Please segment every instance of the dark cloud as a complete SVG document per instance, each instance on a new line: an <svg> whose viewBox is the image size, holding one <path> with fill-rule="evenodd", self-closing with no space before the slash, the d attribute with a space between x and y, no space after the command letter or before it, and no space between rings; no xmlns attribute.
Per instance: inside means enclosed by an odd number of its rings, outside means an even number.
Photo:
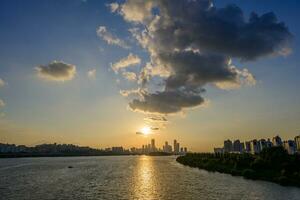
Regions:
<svg viewBox="0 0 300 200"><path fill-rule="evenodd" d="M216 8L211 0L160 0L146 1L128 0L123 4L114 4L113 12L117 12L123 16L126 21L133 22L132 35L136 38L140 45L148 51L150 60L141 71L139 78L139 83L146 92L142 93L139 99L132 100L129 105L132 110L148 113L168 114L179 112L186 108L190 108L201 105L205 102L203 97L204 87L208 84L214 85L222 89L233 88L239 88L242 84L255 85L255 77L246 69L240 69L231 63L232 58L245 61L249 61L272 55L280 55L289 53L292 36L285 24L278 21L276 15L271 12L260 15L252 12L247 20L241 9L235 5L229 5L223 8ZM156 77L163 79L163 86L154 92L149 83Z"/></svg>
<svg viewBox="0 0 300 200"><path fill-rule="evenodd" d="M132 110L137 111L139 111L147 113L160 113L165 114L176 113L182 111L183 108L187 108L194 107L200 105L204 102L204 100L200 95L200 94L187 91L175 90L173 91L167 91L152 93L143 93L143 99L134 99L131 103L130 101L129 106Z"/></svg>
<svg viewBox="0 0 300 200"><path fill-rule="evenodd" d="M160 116L149 116L143 120L146 120L144 121L157 122L167 122L168 121L166 117Z"/></svg>
<svg viewBox="0 0 300 200"><path fill-rule="evenodd" d="M202 86L209 82L228 81L236 81L238 73L230 67L230 59L223 56L211 54L206 55L191 51L184 51L182 52L177 52L160 54L159 57L160 61L167 67L171 69L172 73L166 80L166 89L175 88L175 89L180 87L191 88Z"/></svg>
<svg viewBox="0 0 300 200"><path fill-rule="evenodd" d="M54 61L47 65L41 65L35 68L39 77L43 79L54 81L65 81L73 79L76 73L76 68L74 65L65 63L61 61Z"/></svg>
<svg viewBox="0 0 300 200"><path fill-rule="evenodd" d="M282 48L287 48L291 40L292 36L284 23L278 22L274 13L270 12L260 16L253 12L250 16L248 20L246 20L242 10L235 5L229 5L224 8L219 9L213 6L211 1L180 1L182 0L168 1L162 0L157 3L157 6L160 10L160 19L153 26L151 34L153 34L158 51L169 51L176 48L180 50L191 47L198 49L203 52L210 52L223 54L228 56L240 58L246 60L251 60L256 58L281 52Z"/></svg>

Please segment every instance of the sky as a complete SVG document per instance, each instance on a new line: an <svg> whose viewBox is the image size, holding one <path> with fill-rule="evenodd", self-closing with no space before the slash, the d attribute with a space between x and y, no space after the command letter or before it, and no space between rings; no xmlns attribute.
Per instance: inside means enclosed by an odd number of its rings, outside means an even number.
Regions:
<svg viewBox="0 0 300 200"><path fill-rule="evenodd" d="M162 146L165 141L171 143L175 138L183 145L194 151L212 151L213 147L221 146L225 139L251 140L257 138L271 138L278 134L284 139L291 139L300 133L300 106L299 79L300 69L298 65L300 60L299 43L300 28L299 23L299 12L300 2L296 0L280 1L237 0L195 1L148 1L42 0L2 0L0 7L0 142L33 145L52 142L69 143L100 148L111 146L139 147L155 137L157 146ZM152 133L147 136L140 134L143 127L149 127Z"/></svg>

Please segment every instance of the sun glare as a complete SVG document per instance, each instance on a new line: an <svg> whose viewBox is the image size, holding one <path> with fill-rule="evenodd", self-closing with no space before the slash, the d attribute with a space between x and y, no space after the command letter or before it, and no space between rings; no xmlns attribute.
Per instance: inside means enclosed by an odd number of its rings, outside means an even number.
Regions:
<svg viewBox="0 0 300 200"><path fill-rule="evenodd" d="M150 134L150 127L145 126L145 127L142 128L141 131L142 134L146 135Z"/></svg>

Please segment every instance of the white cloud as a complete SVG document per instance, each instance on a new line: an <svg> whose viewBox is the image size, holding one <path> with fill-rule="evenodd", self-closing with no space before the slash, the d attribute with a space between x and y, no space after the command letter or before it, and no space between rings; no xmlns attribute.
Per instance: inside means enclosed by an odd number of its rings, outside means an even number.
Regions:
<svg viewBox="0 0 300 200"><path fill-rule="evenodd" d="M136 74L133 72L123 72L122 74L124 78L130 81L135 81L137 78Z"/></svg>
<svg viewBox="0 0 300 200"><path fill-rule="evenodd" d="M226 81L215 82L214 85L220 89L227 90L239 89L240 87L244 85L248 86L252 86L256 85L256 80L253 74L248 71L250 70L246 69L240 70L235 67L236 66L231 66L231 70L235 72L236 76L236 77L234 80Z"/></svg>
<svg viewBox="0 0 300 200"><path fill-rule="evenodd" d="M133 55L131 52L127 57L123 58L117 62L113 64L112 65L112 69L116 72L118 72L120 69L135 65L136 65L141 63L141 59L136 55Z"/></svg>
<svg viewBox="0 0 300 200"><path fill-rule="evenodd" d="M117 3L110 3L112 4L108 4L108 8L109 6L112 13L117 12L117 11L119 8L119 4Z"/></svg>
<svg viewBox="0 0 300 200"><path fill-rule="evenodd" d="M152 9L155 4L155 1L135 0L129 0L125 3L117 7L121 9L120 10L119 13L123 16L126 21L137 22L142 22L146 20L149 20L152 16Z"/></svg>
<svg viewBox="0 0 300 200"><path fill-rule="evenodd" d="M120 90L120 94L125 97L127 97L131 95L141 95L142 94L142 90L139 88L135 89L127 90Z"/></svg>
<svg viewBox="0 0 300 200"><path fill-rule="evenodd" d="M88 78L92 79L96 79L96 69L92 69L88 71L87 74Z"/></svg>
<svg viewBox="0 0 300 200"><path fill-rule="evenodd" d="M0 108L5 106L5 104L3 100L1 98L0 100Z"/></svg>
<svg viewBox="0 0 300 200"><path fill-rule="evenodd" d="M97 35L100 37L109 44L112 45L114 45L122 47L127 49L130 48L128 44L124 41L110 33L105 26L100 26L97 30Z"/></svg>
<svg viewBox="0 0 300 200"><path fill-rule="evenodd" d="M65 81L72 80L74 77L76 73L76 66L74 65L65 63L61 61L54 61L47 65L41 65L35 68L37 72L37 74L40 78L51 81Z"/></svg>
<svg viewBox="0 0 300 200"><path fill-rule="evenodd" d="M4 86L6 84L4 80L0 78L0 88Z"/></svg>

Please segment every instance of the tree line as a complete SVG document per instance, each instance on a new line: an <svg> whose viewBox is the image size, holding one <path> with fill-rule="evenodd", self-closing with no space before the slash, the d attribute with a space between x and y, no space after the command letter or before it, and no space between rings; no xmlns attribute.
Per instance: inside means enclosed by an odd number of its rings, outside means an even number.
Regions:
<svg viewBox="0 0 300 200"><path fill-rule="evenodd" d="M206 170L216 172L226 173L231 174L235 176L242 176L248 179L256 179L274 182L283 185L287 185L296 186L300 187L300 154L289 155L283 147L279 146L280 147L264 148L260 153L255 155L247 153L238 154L236 153L189 153L184 156L177 157L177 161L181 164Z"/></svg>

